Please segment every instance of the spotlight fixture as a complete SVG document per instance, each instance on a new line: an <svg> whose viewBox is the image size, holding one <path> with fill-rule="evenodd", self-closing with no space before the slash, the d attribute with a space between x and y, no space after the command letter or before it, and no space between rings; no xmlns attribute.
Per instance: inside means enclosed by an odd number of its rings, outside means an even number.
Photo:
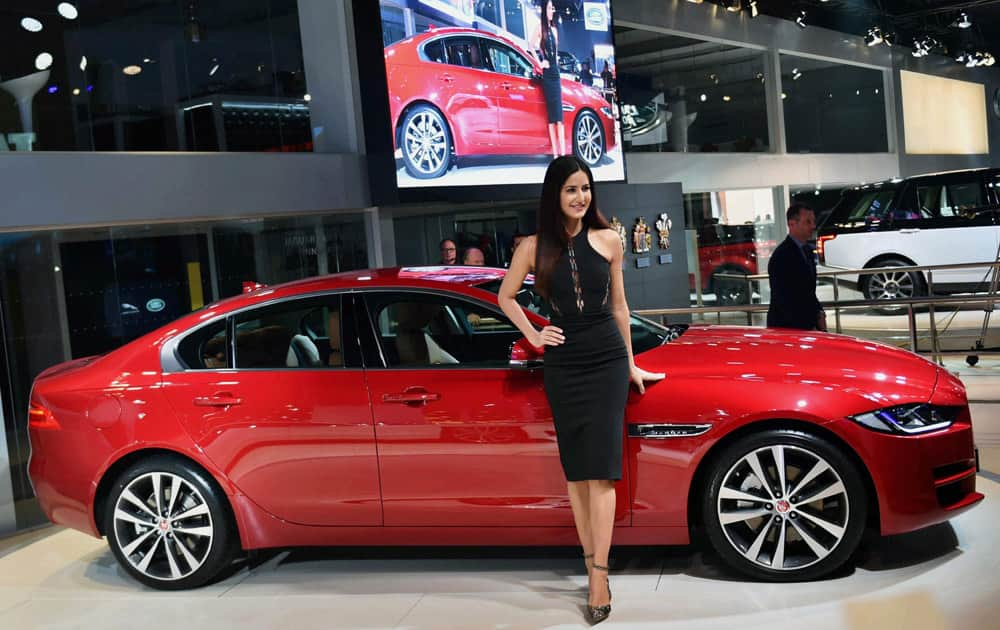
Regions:
<svg viewBox="0 0 1000 630"><path fill-rule="evenodd" d="M749 5L750 11L750 15L751 19L756 18L759 14L758 5L757 0L750 0Z"/></svg>
<svg viewBox="0 0 1000 630"><path fill-rule="evenodd" d="M44 52L37 55L35 62L35 66L37 70L42 71L49 69L52 65L54 60L53 56L49 52Z"/></svg>
<svg viewBox="0 0 1000 630"><path fill-rule="evenodd" d="M706 102L707 100L707 95L703 93L704 94L701 94L699 98L701 102Z"/></svg>
<svg viewBox="0 0 1000 630"><path fill-rule="evenodd" d="M912 53L913 56L918 58L926 56L934 49L942 45L937 40L926 35L924 38L918 40L914 40L914 49Z"/></svg>
<svg viewBox="0 0 1000 630"><path fill-rule="evenodd" d="M805 22L806 15L806 11L802 10L804 11L800 11L800 15L795 19L795 23L801 28L805 29L807 25Z"/></svg>
<svg viewBox="0 0 1000 630"><path fill-rule="evenodd" d="M688 2L696 4L699 4L703 2L703 0L687 0Z"/></svg>
<svg viewBox="0 0 1000 630"><path fill-rule="evenodd" d="M29 32L35 33L39 32L43 30L43 24L38 20L34 18L26 17L21 20L21 25L23 29Z"/></svg>
<svg viewBox="0 0 1000 630"><path fill-rule="evenodd" d="M123 73L129 76L136 76L142 72L142 68L137 65L130 65L123 68Z"/></svg>
<svg viewBox="0 0 1000 630"><path fill-rule="evenodd" d="M724 4L727 11L735 13L739 13L742 9L742 0L724 0Z"/></svg>
<svg viewBox="0 0 1000 630"><path fill-rule="evenodd" d="M877 25L869 29L865 37L865 42L867 46L872 47L881 44L885 41L885 37L881 30Z"/></svg>
<svg viewBox="0 0 1000 630"><path fill-rule="evenodd" d="M965 29L970 28L972 24L971 20L965 12L961 12L954 22L950 26Z"/></svg>
<svg viewBox="0 0 1000 630"><path fill-rule="evenodd" d="M57 10L62 17L68 20L75 20L78 16L78 9L72 4L67 2L63 2L58 5Z"/></svg>
<svg viewBox="0 0 1000 630"><path fill-rule="evenodd" d="M792 73L792 79L797 81L800 77L801 79L802 74L798 68L793 68Z"/></svg>
<svg viewBox="0 0 1000 630"><path fill-rule="evenodd" d="M730 96L726 95L723 96L723 101L728 102L729 102L732 100Z"/></svg>

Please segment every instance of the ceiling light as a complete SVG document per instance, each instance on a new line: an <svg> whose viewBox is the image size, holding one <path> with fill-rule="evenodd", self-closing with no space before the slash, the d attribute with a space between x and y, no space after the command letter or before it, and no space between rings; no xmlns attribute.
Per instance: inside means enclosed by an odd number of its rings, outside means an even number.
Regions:
<svg viewBox="0 0 1000 630"><path fill-rule="evenodd" d="M759 12L757 4L757 0L750 0L749 4L750 10L750 18L756 18L759 14Z"/></svg>
<svg viewBox="0 0 1000 630"><path fill-rule="evenodd" d="M309 95L308 93L303 96L303 100L306 102L311 102L312 98L310 94Z"/></svg>
<svg viewBox="0 0 1000 630"><path fill-rule="evenodd" d="M82 55L81 59L79 68L80 67L81 71L86 71L86 69L88 64L87 57Z"/></svg>
<svg viewBox="0 0 1000 630"><path fill-rule="evenodd" d="M69 20L75 20L78 16L78 11L76 7L72 4L67 2L63 2L58 5L57 10L61 16Z"/></svg>
<svg viewBox="0 0 1000 630"><path fill-rule="evenodd" d="M724 0L724 4L727 11L737 13L742 10L742 0Z"/></svg>
<svg viewBox="0 0 1000 630"><path fill-rule="evenodd" d="M964 29L970 28L972 24L971 20L965 12L961 12L954 22L951 25L951 26Z"/></svg>
<svg viewBox="0 0 1000 630"><path fill-rule="evenodd" d="M800 15L795 19L795 23L801 28L806 28L805 19L807 15L805 11L800 11Z"/></svg>
<svg viewBox="0 0 1000 630"><path fill-rule="evenodd" d="M142 72L142 68L137 65L130 65L123 68L123 73L129 76L134 76L139 74Z"/></svg>
<svg viewBox="0 0 1000 630"><path fill-rule="evenodd" d="M36 57L35 64L36 70L43 71L50 68L53 62L53 56L47 52L43 52Z"/></svg>
<svg viewBox="0 0 1000 630"><path fill-rule="evenodd" d="M781 97L783 100L787 98L787 94L784 92L782 92L781 95Z"/></svg>
<svg viewBox="0 0 1000 630"><path fill-rule="evenodd" d="M81 94L81 90L78 88L74 88L72 93L73 93L74 96L78 96Z"/></svg>
<svg viewBox="0 0 1000 630"><path fill-rule="evenodd" d="M703 0L687 0L687 1L692 3L699 4L703 2Z"/></svg>
<svg viewBox="0 0 1000 630"><path fill-rule="evenodd" d="M41 22L34 18L27 17L22 19L21 24L22 28L30 32L35 33L39 32L43 30L43 26Z"/></svg>
<svg viewBox="0 0 1000 630"><path fill-rule="evenodd" d="M885 41L885 37L881 30L877 25L869 29L865 37L865 44L870 47L881 44Z"/></svg>
<svg viewBox="0 0 1000 630"><path fill-rule="evenodd" d="M794 80L798 80L802 75L798 68L793 68L792 73L792 79Z"/></svg>
<svg viewBox="0 0 1000 630"><path fill-rule="evenodd" d="M47 90L49 94L56 94L58 91L59 87L55 85L51 85Z"/></svg>
<svg viewBox="0 0 1000 630"><path fill-rule="evenodd" d="M723 101L728 102L729 102L732 100L730 96L726 95L723 96Z"/></svg>
<svg viewBox="0 0 1000 630"><path fill-rule="evenodd" d="M217 58L212 58L211 62L212 66L209 72L209 76L214 76L219 69L221 65Z"/></svg>
<svg viewBox="0 0 1000 630"><path fill-rule="evenodd" d="M706 102L707 100L707 95L705 94L701 94L700 97L699 96L701 102Z"/></svg>

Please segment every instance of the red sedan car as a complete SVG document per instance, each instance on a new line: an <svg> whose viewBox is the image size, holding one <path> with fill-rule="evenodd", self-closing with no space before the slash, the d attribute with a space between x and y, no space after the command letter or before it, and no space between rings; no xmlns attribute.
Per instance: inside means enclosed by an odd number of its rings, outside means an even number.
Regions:
<svg viewBox="0 0 1000 630"><path fill-rule="evenodd" d="M396 147L401 150L403 165L412 178L432 179L444 175L457 159L464 156L535 155L551 153L547 115L541 81L542 70L537 61L515 43L499 35L467 28L441 28L417 35L387 47L384 52L390 100L390 111ZM562 79L562 94L567 146L572 146L576 156L593 168L615 144L615 123L610 105L597 90L573 81Z"/></svg>
<svg viewBox="0 0 1000 630"><path fill-rule="evenodd" d="M576 538L550 412L542 387L542 353L529 346L497 307L495 292L504 270L442 267L354 272L264 288L208 306L104 356L79 359L50 368L36 379L30 402L31 476L40 503L53 522L106 538L121 566L143 584L165 589L194 587L212 579L240 549L314 545L574 545ZM967 399L961 382L934 364L902 350L838 335L717 326L661 326L633 317L632 342L641 365L669 376L627 402L624 479L618 484L615 542L622 545L687 544L698 529L726 562L749 576L769 580L799 580L825 575L847 561L868 525L887 535L946 521L984 498L975 489L977 465ZM519 298L534 325L546 323L527 284Z"/></svg>

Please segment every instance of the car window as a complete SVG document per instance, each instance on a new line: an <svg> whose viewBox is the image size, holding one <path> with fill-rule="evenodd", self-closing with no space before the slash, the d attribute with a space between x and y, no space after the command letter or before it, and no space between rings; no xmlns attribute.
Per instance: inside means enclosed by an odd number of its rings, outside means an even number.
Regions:
<svg viewBox="0 0 1000 630"><path fill-rule="evenodd" d="M980 208L984 205L981 186L977 179L947 183L929 183L917 186L917 194L921 215L926 218L949 217L959 216L964 212Z"/></svg>
<svg viewBox="0 0 1000 630"><path fill-rule="evenodd" d="M222 320L196 330L179 342L178 347L181 362L186 369L224 369L230 367L227 349L226 320Z"/></svg>
<svg viewBox="0 0 1000 630"><path fill-rule="evenodd" d="M533 69L530 63L519 53L509 46L500 43L491 41L486 43L489 54L491 64L494 70L501 73L522 77L529 78L533 75Z"/></svg>
<svg viewBox="0 0 1000 630"><path fill-rule="evenodd" d="M864 221L870 219L879 219L884 218L892 205L892 201L896 193L896 189L878 189L880 190L863 191L858 195L848 219L854 221Z"/></svg>
<svg viewBox="0 0 1000 630"><path fill-rule="evenodd" d="M445 63L446 59L443 45L441 40L433 40L425 44L423 48L424 54L428 60L437 63Z"/></svg>
<svg viewBox="0 0 1000 630"><path fill-rule="evenodd" d="M339 295L320 298L306 298L251 310L237 315L235 322L235 365L237 369L313 369L344 366L343 330Z"/></svg>
<svg viewBox="0 0 1000 630"><path fill-rule="evenodd" d="M412 292L371 294L366 298L382 354L388 367L508 367L510 347L521 335L515 326L499 311L474 302L454 297Z"/></svg>
<svg viewBox="0 0 1000 630"><path fill-rule="evenodd" d="M483 59L477 39L468 37L454 37L443 40L443 45L447 64L478 69L487 69Z"/></svg>

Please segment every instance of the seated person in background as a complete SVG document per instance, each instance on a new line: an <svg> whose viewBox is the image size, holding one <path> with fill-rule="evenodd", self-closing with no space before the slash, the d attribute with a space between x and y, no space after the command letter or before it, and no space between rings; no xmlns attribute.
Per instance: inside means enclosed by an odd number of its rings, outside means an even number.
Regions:
<svg viewBox="0 0 1000 630"><path fill-rule="evenodd" d="M464 265L473 266L485 266L485 255L482 249L473 246L468 248L464 251L462 261Z"/></svg>

